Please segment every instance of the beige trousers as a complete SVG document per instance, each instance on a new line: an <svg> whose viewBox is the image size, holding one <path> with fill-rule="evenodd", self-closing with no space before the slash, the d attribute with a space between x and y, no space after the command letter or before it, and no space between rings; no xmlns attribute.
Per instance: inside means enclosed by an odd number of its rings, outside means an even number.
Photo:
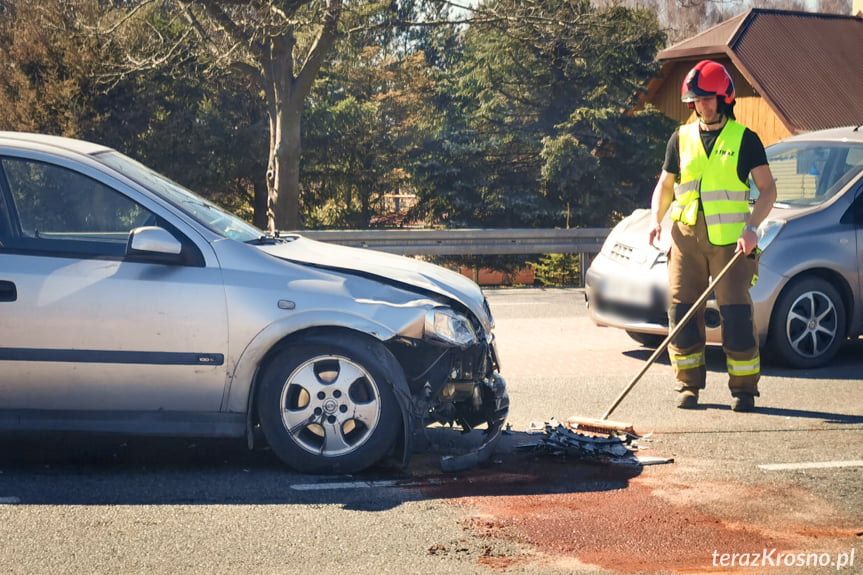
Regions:
<svg viewBox="0 0 863 575"><path fill-rule="evenodd" d="M722 334L722 346L726 356L729 376L728 385L732 394L740 393L758 395L757 385L760 377L760 358L756 328L753 318L751 297L749 291L757 270L757 257L749 256L737 262L715 288L715 296L720 310ZM668 260L670 295L669 315L670 329L674 328L708 286L711 277L725 267L734 254L737 245L717 246L709 243L703 213L699 213L698 221L693 227L674 221L671 233L672 242ZM675 373L678 389L704 389L706 381L706 369L704 354L706 336L704 306L669 344L669 354Z"/></svg>

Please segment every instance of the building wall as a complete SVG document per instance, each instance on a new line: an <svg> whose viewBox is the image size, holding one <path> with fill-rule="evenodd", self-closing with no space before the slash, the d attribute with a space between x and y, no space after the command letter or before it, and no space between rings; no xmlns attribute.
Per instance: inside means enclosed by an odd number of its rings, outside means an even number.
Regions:
<svg viewBox="0 0 863 575"><path fill-rule="evenodd" d="M736 98L735 115L738 121L758 133L764 144L768 145L792 135L762 97L743 77L729 60L716 58L729 70L735 86ZM695 113L687 108L686 104L680 101L680 91L684 78L697 60L675 63L669 70L657 92L650 97L650 102L661 111L679 123L686 123L695 120Z"/></svg>

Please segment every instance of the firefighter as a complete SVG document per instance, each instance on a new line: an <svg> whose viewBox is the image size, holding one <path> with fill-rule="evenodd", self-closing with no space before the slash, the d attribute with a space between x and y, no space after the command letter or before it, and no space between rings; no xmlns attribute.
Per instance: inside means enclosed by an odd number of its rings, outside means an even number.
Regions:
<svg viewBox="0 0 863 575"><path fill-rule="evenodd" d="M739 249L749 256L739 260L716 287L715 293L722 321L722 346L726 356L729 388L732 396L731 408L735 411L754 411L760 375L760 354L749 289L757 276L757 227L767 216L776 198L776 189L762 142L756 133L737 122L734 115L735 95L732 79L724 66L714 61L700 61L687 75L681 88L681 98L697 115L696 121L681 126L669 139L663 168L652 196L649 241L652 246L661 239L663 216L671 209L671 245L668 260L670 301L668 313L671 331L708 286L711 275L717 274ZM676 378L677 407L687 409L697 408L699 391L706 383L704 312L702 308L669 344L669 354ZM750 176L761 194L750 210L749 200Z"/></svg>

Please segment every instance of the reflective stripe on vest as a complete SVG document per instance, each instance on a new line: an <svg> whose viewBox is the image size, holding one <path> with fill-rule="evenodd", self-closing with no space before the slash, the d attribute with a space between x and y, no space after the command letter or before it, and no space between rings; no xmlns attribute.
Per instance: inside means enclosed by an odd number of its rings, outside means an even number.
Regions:
<svg viewBox="0 0 863 575"><path fill-rule="evenodd" d="M703 351L697 353L686 355L682 355L670 353L669 355L671 364L679 370L684 370L697 368L705 365L705 355Z"/></svg>
<svg viewBox="0 0 863 575"><path fill-rule="evenodd" d="M675 200L671 207L670 216L673 221L681 221L689 226L694 225L697 219L697 215L700 193L700 180L689 180L691 181L675 186Z"/></svg>
<svg viewBox="0 0 863 575"><path fill-rule="evenodd" d="M760 374L760 356L756 356L755 358L747 360L737 360L727 359L727 368L729 375L736 376L746 376Z"/></svg>
<svg viewBox="0 0 863 575"><path fill-rule="evenodd" d="M717 138L709 157L705 152L697 122L682 126L679 130L680 182L675 189L675 205L671 212L671 218L689 225L694 225L697 217L699 197L704 211L708 237L713 245L728 245L736 242L749 218L749 186L738 179L737 166L741 144L745 127L729 118Z"/></svg>

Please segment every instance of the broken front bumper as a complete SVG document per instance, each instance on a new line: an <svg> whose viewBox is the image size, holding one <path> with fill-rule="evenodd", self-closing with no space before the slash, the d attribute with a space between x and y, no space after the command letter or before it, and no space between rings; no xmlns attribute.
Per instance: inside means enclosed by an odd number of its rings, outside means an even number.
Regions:
<svg viewBox="0 0 863 575"><path fill-rule="evenodd" d="M504 379L498 374L494 374L491 384L493 407L493 414L488 423L488 427L485 431L483 441L480 446L467 453L458 455L451 455L443 457L440 462L441 468L444 472L454 472L470 468L488 459L494 451L498 442L501 438L509 407L509 400Z"/></svg>

